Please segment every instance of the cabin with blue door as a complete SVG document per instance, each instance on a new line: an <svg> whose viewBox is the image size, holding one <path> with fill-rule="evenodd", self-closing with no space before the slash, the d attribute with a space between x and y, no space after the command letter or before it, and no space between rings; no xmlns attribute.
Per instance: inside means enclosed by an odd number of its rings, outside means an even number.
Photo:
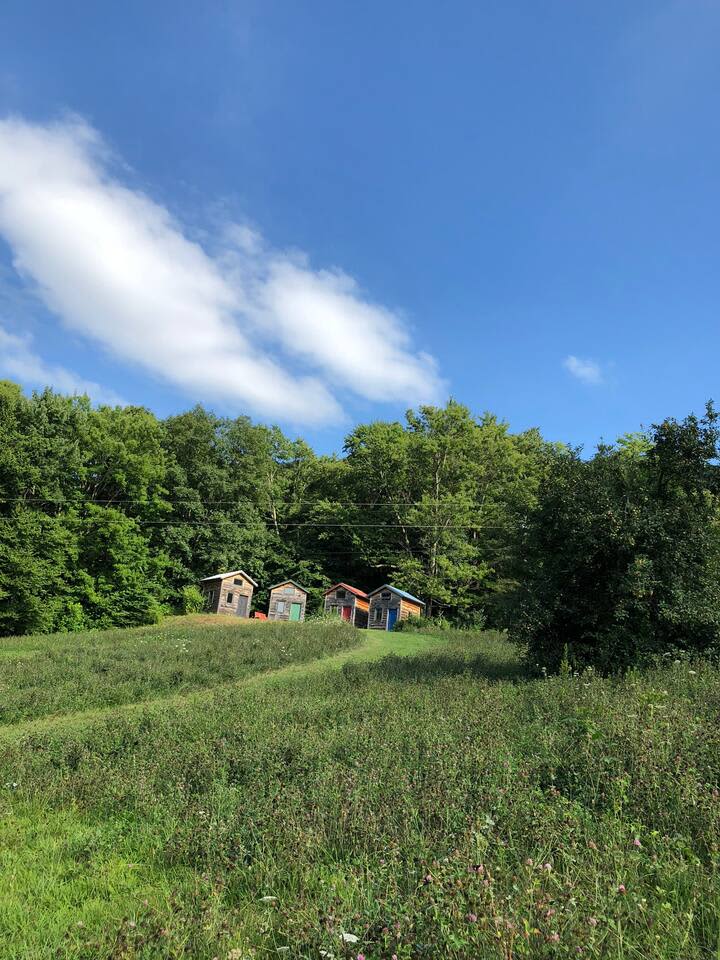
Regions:
<svg viewBox="0 0 720 960"><path fill-rule="evenodd" d="M392 630L398 621L412 616L419 617L424 614L425 603L412 595L392 585L386 584L369 593L369 612L368 629Z"/></svg>

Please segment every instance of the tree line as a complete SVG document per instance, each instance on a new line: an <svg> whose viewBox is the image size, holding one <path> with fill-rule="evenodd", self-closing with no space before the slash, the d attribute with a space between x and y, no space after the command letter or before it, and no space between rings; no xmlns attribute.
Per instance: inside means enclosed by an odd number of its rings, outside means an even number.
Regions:
<svg viewBox="0 0 720 960"><path fill-rule="evenodd" d="M484 622L509 628L544 665L556 666L567 648L576 660L610 666L632 661L636 652L716 642L720 611L717 581L716 416L711 406L702 420L672 421L604 447L588 460L566 445L546 442L536 429L516 433L491 413L477 417L457 401L407 412L404 423L378 421L356 427L346 438L342 456L317 456L306 442L244 417L220 417L200 406L162 420L143 407L94 407L86 397L66 397L50 390L26 396L17 384L0 381L0 635L140 624L184 608L191 586L208 574L242 566L264 586L289 575L307 586L317 607L324 587L341 579L368 589L390 580L425 599L428 615L463 624Z"/></svg>

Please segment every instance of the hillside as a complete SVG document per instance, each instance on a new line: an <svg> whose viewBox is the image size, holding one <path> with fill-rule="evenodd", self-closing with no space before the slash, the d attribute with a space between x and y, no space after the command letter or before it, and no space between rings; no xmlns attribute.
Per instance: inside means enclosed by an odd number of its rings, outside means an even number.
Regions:
<svg viewBox="0 0 720 960"><path fill-rule="evenodd" d="M720 848L720 670L707 664L669 661L667 667L614 680L595 676L531 677L502 636L493 633L371 634L332 624L239 624L200 617L170 619L159 628L0 640L2 711L0 734L0 958L138 958L393 957L709 957L720 948L719 852Z"/></svg>

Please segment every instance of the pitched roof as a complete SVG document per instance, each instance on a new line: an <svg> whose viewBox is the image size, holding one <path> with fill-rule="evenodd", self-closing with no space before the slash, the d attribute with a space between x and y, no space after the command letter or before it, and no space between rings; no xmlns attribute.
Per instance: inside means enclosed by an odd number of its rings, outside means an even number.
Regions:
<svg viewBox="0 0 720 960"><path fill-rule="evenodd" d="M323 595L326 595L339 587L344 589L362 599L367 599L369 595L361 590L343 582L339 582L325 591Z"/></svg>
<svg viewBox="0 0 720 960"><path fill-rule="evenodd" d="M388 590L393 592L401 597L424 607L426 606L425 602L407 592L389 584L386 584L377 588L369 593L370 597L384 590Z"/></svg>
<svg viewBox="0 0 720 960"><path fill-rule="evenodd" d="M240 574L257 588L258 583L250 576L242 570L236 570L223 573L219 573L208 577L202 578L200 582L204 582L216 579L222 579Z"/></svg>
<svg viewBox="0 0 720 960"><path fill-rule="evenodd" d="M270 590L274 590L278 587L291 583L301 591L306 594L310 592L309 591L293 579L287 578L269 587Z"/></svg>

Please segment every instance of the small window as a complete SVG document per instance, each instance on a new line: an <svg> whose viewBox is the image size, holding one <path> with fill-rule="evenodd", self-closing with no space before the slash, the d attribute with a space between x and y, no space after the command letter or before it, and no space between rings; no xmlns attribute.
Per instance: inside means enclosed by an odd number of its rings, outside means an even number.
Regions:
<svg viewBox="0 0 720 960"><path fill-rule="evenodd" d="M283 588L283 593L286 594L293 594L294 590L293 586L287 586Z"/></svg>
<svg viewBox="0 0 720 960"><path fill-rule="evenodd" d="M233 582L234 582L234 585L241 587L243 586L243 580L239 578L235 578Z"/></svg>
<svg viewBox="0 0 720 960"><path fill-rule="evenodd" d="M279 613L284 613L285 611L285 601L277 601L276 608L276 612Z"/></svg>
<svg viewBox="0 0 720 960"><path fill-rule="evenodd" d="M383 610L381 606L376 606L374 610L374 618L375 622L379 622L382 620Z"/></svg>
<svg viewBox="0 0 720 960"><path fill-rule="evenodd" d="M338 589L336 592L336 597L339 599L345 599L347 595L347 592L343 589Z"/></svg>
<svg viewBox="0 0 720 960"><path fill-rule="evenodd" d="M228 604L232 604L234 595L233 592L228 592L226 598L226 603Z"/></svg>

